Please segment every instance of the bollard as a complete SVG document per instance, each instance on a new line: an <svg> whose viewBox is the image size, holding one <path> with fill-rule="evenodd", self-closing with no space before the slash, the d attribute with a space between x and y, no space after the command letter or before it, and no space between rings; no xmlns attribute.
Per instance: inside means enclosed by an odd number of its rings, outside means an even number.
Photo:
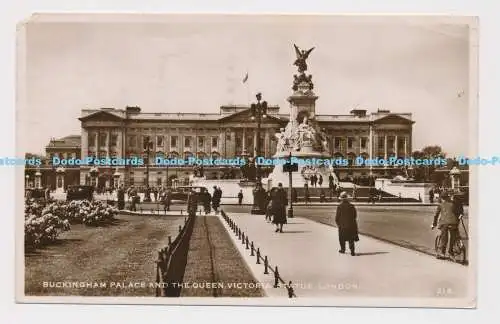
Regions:
<svg viewBox="0 0 500 324"><path fill-rule="evenodd" d="M182 227L183 226L179 225L179 233L182 232Z"/></svg>
<svg viewBox="0 0 500 324"><path fill-rule="evenodd" d="M243 244L245 244L245 234L243 231L242 235L242 239L241 237L242 243Z"/></svg>
<svg viewBox="0 0 500 324"><path fill-rule="evenodd" d="M279 286L279 277L280 279L279 275L278 268L276 265L274 272L274 278L275 280L273 288L274 286L274 288L278 288Z"/></svg>
<svg viewBox="0 0 500 324"><path fill-rule="evenodd" d="M256 264L260 264L260 248L257 248L257 253L256 257L257 255L257 260Z"/></svg>
<svg viewBox="0 0 500 324"><path fill-rule="evenodd" d="M183 215L183 210L181 209L180 213L181 211L181 215Z"/></svg>
<svg viewBox="0 0 500 324"><path fill-rule="evenodd" d="M254 250L254 244L252 240L251 245L251 256L254 256L255 255Z"/></svg>
<svg viewBox="0 0 500 324"><path fill-rule="evenodd" d="M168 243L170 246L172 242L171 237L172 236L168 236Z"/></svg>
<svg viewBox="0 0 500 324"><path fill-rule="evenodd" d="M187 224L187 217L184 217L184 223Z"/></svg>
<svg viewBox="0 0 500 324"><path fill-rule="evenodd" d="M264 268L265 266L264 274L268 274L269 273L268 270L268 258L266 254L264 261Z"/></svg>
<svg viewBox="0 0 500 324"><path fill-rule="evenodd" d="M246 238L246 248L248 251L249 248L249 244L248 235Z"/></svg>

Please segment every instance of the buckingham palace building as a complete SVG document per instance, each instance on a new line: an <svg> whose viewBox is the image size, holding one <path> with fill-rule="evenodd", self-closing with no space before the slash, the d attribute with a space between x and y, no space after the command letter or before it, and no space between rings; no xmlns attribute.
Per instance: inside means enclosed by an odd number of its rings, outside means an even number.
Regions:
<svg viewBox="0 0 500 324"><path fill-rule="evenodd" d="M114 186L118 184L144 186L148 177L150 186L161 186L171 184L174 179L185 182L193 172L193 166L155 166L155 157L172 158L220 158L251 157L256 156L257 141L260 141L260 156L271 157L275 154L277 144L275 134L287 125L291 114L287 112L281 112L278 106L268 106L266 118L261 119L260 138L257 138L257 122L251 118L250 106L227 105L220 107L219 113L156 113L142 112L140 107L84 109L81 115L81 157L116 158L129 158L138 157L145 158L144 139L149 138L152 143L150 153L149 178L146 174L146 166L80 166L80 184L95 184L102 187ZM387 110L378 110L374 112L355 108L347 115L315 115L316 123L327 136L329 152L332 158L341 158L349 160L349 165L335 168L338 178L342 179L347 177L371 175L378 176L394 175L401 171L394 167L376 167L356 166L353 162L356 157L371 158L410 157L412 150L412 128L414 122L410 113L392 113ZM208 178L241 178L241 169L235 166L204 166L204 175ZM264 175L272 171L271 167L263 169Z"/></svg>

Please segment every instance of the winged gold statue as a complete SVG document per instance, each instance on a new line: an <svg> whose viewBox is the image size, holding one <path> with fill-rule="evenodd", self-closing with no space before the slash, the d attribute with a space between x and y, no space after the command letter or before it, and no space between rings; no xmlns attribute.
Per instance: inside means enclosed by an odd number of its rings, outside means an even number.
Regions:
<svg viewBox="0 0 500 324"><path fill-rule="evenodd" d="M296 58L297 57L293 65L297 66L298 68L298 72L301 73L305 72L307 69L307 65L306 61L309 55L314 49L315 47L310 48L312 49L306 50L300 50L298 46L295 43L294 46L296 54Z"/></svg>

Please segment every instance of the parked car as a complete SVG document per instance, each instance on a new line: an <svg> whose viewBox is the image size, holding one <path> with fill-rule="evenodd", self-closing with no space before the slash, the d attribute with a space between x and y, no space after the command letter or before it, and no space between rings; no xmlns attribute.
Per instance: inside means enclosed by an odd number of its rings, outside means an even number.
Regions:
<svg viewBox="0 0 500 324"><path fill-rule="evenodd" d="M67 191L67 196L66 200L68 201L75 200L92 200L94 191L96 189L92 186L86 185L78 185L74 186L68 186Z"/></svg>
<svg viewBox="0 0 500 324"><path fill-rule="evenodd" d="M206 190L206 187L200 186L179 186L171 190L171 200L174 200L187 201L189 192L192 190L194 190L196 194L200 194L202 192L202 188Z"/></svg>

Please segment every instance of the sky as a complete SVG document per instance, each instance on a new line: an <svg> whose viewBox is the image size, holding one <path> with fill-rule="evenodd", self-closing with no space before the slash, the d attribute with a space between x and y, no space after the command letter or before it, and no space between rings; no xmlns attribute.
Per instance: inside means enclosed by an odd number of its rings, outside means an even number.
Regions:
<svg viewBox="0 0 500 324"><path fill-rule="evenodd" d="M386 109L396 113L412 113L414 121L413 148L418 149L428 145L440 145L450 156L467 154L469 136L469 27L464 23L409 17L396 17L262 16L203 16L199 15L99 16L90 21L88 16L36 17L25 24L25 77L20 80L25 96L25 107L17 115L24 146L28 152L41 153L50 139L81 133L79 118L82 109L96 109L102 107L140 106L143 112L193 112L218 113L222 104L247 104L255 100L254 94L262 91L263 99L272 105L280 105L280 113L290 112L286 98L292 93L291 86L296 68L292 65L295 59L294 42L301 48L315 47L308 60L308 73L312 74L318 99L316 105L316 114L347 114L354 108L371 110ZM247 83L241 82L247 72L249 76Z"/></svg>

